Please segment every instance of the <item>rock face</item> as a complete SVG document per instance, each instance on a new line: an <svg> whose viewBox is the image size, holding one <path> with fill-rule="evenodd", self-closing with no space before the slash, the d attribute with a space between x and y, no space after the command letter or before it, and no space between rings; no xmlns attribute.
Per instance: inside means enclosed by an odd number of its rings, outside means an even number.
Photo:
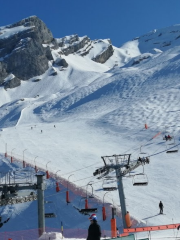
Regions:
<svg viewBox="0 0 180 240"><path fill-rule="evenodd" d="M14 24L6 26L7 27L0 28L0 83L2 83L7 75L11 73L15 75L17 79L26 80L32 77L43 74L48 68L48 61L53 59L49 46L44 48L42 44L52 43L54 40L51 32L41 20L35 16L33 16L22 20ZM17 80L13 80L10 85L11 87L16 86Z"/></svg>
<svg viewBox="0 0 180 240"><path fill-rule="evenodd" d="M57 58L56 61L53 62L53 64L57 66L61 66L65 68L69 67L68 66L68 64L65 59L59 58Z"/></svg>
<svg viewBox="0 0 180 240"><path fill-rule="evenodd" d="M59 47L61 47L61 50L63 54L67 56L68 55L76 52L80 49L84 47L89 41L90 43L90 39L86 36L81 38L81 39L77 36L79 35L71 35L71 36L59 39L57 39Z"/></svg>
<svg viewBox="0 0 180 240"><path fill-rule="evenodd" d="M7 90L9 88L14 88L21 85L21 80L16 77L13 78L5 83L4 85L4 89Z"/></svg>
<svg viewBox="0 0 180 240"><path fill-rule="evenodd" d="M113 54L113 48L110 39L104 40L91 41L87 36L80 37L76 34L57 39L54 38L50 30L46 26L42 20L35 16L31 16L16 23L3 27L0 27L0 85L3 85L5 89L17 87L21 84L21 80L27 80L33 77L35 77L43 74L50 66L49 61L54 60L52 63L52 71L49 76L54 76L58 74L56 67L61 71L68 67L68 63L63 59L62 55L76 54L81 57L87 56L86 57L98 63L105 63ZM14 77L10 79L11 73Z"/></svg>
<svg viewBox="0 0 180 240"><path fill-rule="evenodd" d="M104 63L112 56L114 51L112 45L108 45L110 46L104 51L102 53L98 55L94 58L92 60L99 63Z"/></svg>

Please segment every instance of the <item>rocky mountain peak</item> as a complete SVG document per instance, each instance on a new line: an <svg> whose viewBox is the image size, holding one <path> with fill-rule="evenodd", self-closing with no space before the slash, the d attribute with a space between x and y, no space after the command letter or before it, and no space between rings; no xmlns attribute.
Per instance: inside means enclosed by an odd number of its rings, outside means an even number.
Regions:
<svg viewBox="0 0 180 240"><path fill-rule="evenodd" d="M50 30L46 26L42 20L35 16L31 16L22 20L18 22L4 27L0 27L0 66L1 70L0 75L0 84L4 84L6 89L6 82L3 81L9 74L13 74L15 77L14 79L26 80L32 77L43 74L48 68L48 61L53 59L51 52L49 47L43 47L43 43L51 43L53 40L53 36ZM13 80L13 84L10 84L7 86L16 87L16 82ZM17 86L19 86L19 80L17 81Z"/></svg>

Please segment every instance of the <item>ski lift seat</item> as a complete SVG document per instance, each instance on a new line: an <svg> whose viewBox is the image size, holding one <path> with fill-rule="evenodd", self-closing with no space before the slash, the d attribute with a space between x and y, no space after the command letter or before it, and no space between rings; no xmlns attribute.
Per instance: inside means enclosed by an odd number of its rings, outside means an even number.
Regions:
<svg viewBox="0 0 180 240"><path fill-rule="evenodd" d="M117 187L103 187L103 191L113 191L117 190Z"/></svg>
<svg viewBox="0 0 180 240"><path fill-rule="evenodd" d="M148 182L137 182L133 183L133 186L144 186L148 185Z"/></svg>
<svg viewBox="0 0 180 240"><path fill-rule="evenodd" d="M177 148L176 150L169 150L165 152L167 153L174 153L178 152Z"/></svg>
<svg viewBox="0 0 180 240"><path fill-rule="evenodd" d="M147 186L148 184L148 179L146 174L142 173L135 175L133 179L133 186Z"/></svg>
<svg viewBox="0 0 180 240"><path fill-rule="evenodd" d="M82 213L96 212L97 212L97 208L89 208L87 209L80 209L79 212Z"/></svg>

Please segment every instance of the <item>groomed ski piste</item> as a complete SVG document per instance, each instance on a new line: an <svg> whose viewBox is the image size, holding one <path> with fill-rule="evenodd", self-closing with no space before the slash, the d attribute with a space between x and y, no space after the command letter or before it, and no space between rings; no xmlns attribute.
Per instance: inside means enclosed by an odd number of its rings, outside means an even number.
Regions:
<svg viewBox="0 0 180 240"><path fill-rule="evenodd" d="M1 170L4 165L3 171L22 169L20 164L11 165L4 155L7 146L7 154L18 159L24 159L28 163L33 164L36 157L36 165L46 170L48 162L48 170L55 173L59 170L57 175L83 188L86 192L88 183L92 181L94 194L102 201L105 193L102 189L103 179L99 180L92 174L97 168L104 166L101 156L109 156L115 154L131 153L131 160L137 160L142 151L150 158L150 164L144 165L144 172L148 179L148 186L133 186L133 177L124 177L123 182L127 208L133 220L133 227L146 226L156 226L176 223L180 223L180 195L179 191L180 183L179 173L180 165L180 152L166 154L167 149L178 149L180 136L180 110L179 106L180 98L180 30L180 25L153 31L143 36L125 44L120 48L114 48L114 54L104 65L92 61L88 56L82 57L76 54L71 54L67 56L63 56L69 64L68 68L63 71L56 67L57 76L48 76L53 67L49 61L49 70L39 77L41 81L35 83L34 78L23 82L18 88L5 90L2 86L0 90L0 124L1 130L0 134ZM64 229L78 230L77 229L87 230L89 225L88 216L80 214L74 206L80 206L80 196L71 195L72 199L71 203L67 205L65 199L65 185L64 192L55 193L55 180L51 179L47 181L47 189L45 193L45 199L54 203L45 205L47 212L56 212L57 218L46 219L46 227L60 229L62 221ZM1 207L1 214L3 221L10 217L9 221L0 228L0 234L5 232L37 229L37 202L29 202ZM172 230L151 232L151 239L175 239L179 238L180 233L176 229ZM102 222L102 202L98 206L98 222L103 230L110 231L111 212L107 217L106 221ZM120 207L118 191L113 191L105 196L105 202ZM164 205L164 215L159 215L159 203L160 199ZM171 141L163 140L164 134L169 134L175 138ZM130 174L134 175L143 172L143 167L139 167ZM122 220L117 216L117 227L122 230ZM148 233L137 233L137 238L147 237ZM52 50L55 59L59 50ZM88 188L89 195L92 188ZM148 129L144 128L147 123Z"/></svg>

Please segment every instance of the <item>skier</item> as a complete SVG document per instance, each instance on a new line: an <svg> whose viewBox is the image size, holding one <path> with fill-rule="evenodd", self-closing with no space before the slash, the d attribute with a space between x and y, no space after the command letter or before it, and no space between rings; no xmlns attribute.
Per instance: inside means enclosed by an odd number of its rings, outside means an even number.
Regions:
<svg viewBox="0 0 180 240"><path fill-rule="evenodd" d="M98 223L97 224L97 219L96 214L92 214L89 219L91 223L88 229L88 235L87 240L100 240L101 234L101 229Z"/></svg>
<svg viewBox="0 0 180 240"><path fill-rule="evenodd" d="M121 237L119 235L119 230L120 229L116 228L117 236L117 238Z"/></svg>
<svg viewBox="0 0 180 240"><path fill-rule="evenodd" d="M160 210L160 214L163 214L163 207L164 207L162 202L160 200L159 206Z"/></svg>
<svg viewBox="0 0 180 240"><path fill-rule="evenodd" d="M168 140L171 140L171 136L169 134L167 137Z"/></svg>

